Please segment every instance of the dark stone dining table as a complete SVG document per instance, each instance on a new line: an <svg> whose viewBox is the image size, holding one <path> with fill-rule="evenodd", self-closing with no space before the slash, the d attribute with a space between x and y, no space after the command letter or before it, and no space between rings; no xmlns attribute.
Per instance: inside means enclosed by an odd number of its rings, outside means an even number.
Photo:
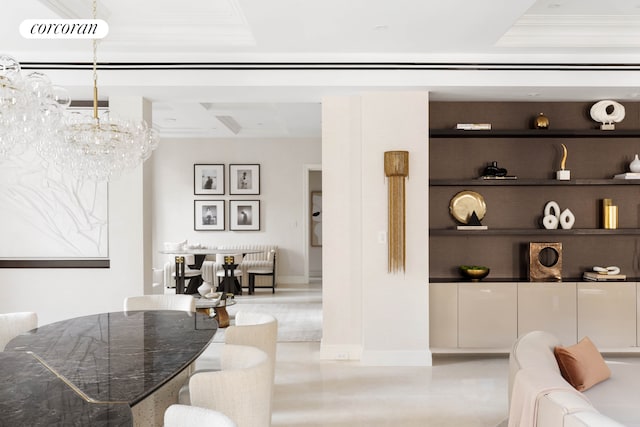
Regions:
<svg viewBox="0 0 640 427"><path fill-rule="evenodd" d="M178 375L184 372L209 343L218 327L215 319L203 314L178 311L134 311L105 313L69 319L40 327L14 338L0 355L0 426L131 426L134 422L131 408L150 396Z"/></svg>

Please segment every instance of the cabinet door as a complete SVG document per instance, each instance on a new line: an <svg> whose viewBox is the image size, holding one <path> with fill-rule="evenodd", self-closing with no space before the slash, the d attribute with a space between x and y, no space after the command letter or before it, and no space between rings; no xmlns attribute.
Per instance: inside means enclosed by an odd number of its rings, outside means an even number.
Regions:
<svg viewBox="0 0 640 427"><path fill-rule="evenodd" d="M531 331L540 330L552 333L565 345L571 345L576 343L577 317L576 282L555 282L551 283L541 282L524 282L518 284L518 337Z"/></svg>
<svg viewBox="0 0 640 427"><path fill-rule="evenodd" d="M634 282L599 283L580 282L577 286L578 292L578 340L587 335L597 347L611 349L632 347L636 345L636 286Z"/></svg>
<svg viewBox="0 0 640 427"><path fill-rule="evenodd" d="M509 350L517 337L517 283L491 283L479 282L477 283L459 283L458 290L459 295L458 320L459 339L458 343L460 348L481 348L501 350Z"/></svg>
<svg viewBox="0 0 640 427"><path fill-rule="evenodd" d="M456 283L429 283L429 308L430 348L449 348L453 349L457 348L457 318L458 314L457 309L457 290L458 288Z"/></svg>

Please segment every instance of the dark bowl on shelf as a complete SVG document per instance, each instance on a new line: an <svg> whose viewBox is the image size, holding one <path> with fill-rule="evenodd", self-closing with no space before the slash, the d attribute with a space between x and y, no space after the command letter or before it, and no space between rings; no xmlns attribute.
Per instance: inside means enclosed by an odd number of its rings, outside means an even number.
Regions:
<svg viewBox="0 0 640 427"><path fill-rule="evenodd" d="M490 270L488 267L480 266L460 266L459 271L460 269L462 276L473 281L479 281L484 278L489 274Z"/></svg>

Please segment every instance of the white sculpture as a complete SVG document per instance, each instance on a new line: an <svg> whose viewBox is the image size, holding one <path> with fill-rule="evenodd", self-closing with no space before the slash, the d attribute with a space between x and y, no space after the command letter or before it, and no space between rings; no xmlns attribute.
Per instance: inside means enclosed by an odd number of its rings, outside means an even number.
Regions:
<svg viewBox="0 0 640 427"><path fill-rule="evenodd" d="M590 112L591 117L596 121L602 123L601 128L603 130L613 130L615 126L611 123L621 122L625 117L625 108L618 102L610 100L604 100L596 103L591 107Z"/></svg>
<svg viewBox="0 0 640 427"><path fill-rule="evenodd" d="M545 215L543 218L543 224L546 230L547 229L557 229L559 224L559 219L556 217L552 215Z"/></svg>
<svg viewBox="0 0 640 427"><path fill-rule="evenodd" d="M557 229L559 225L563 229L571 229L575 222L575 216L568 208L561 212L558 203L554 201L550 201L545 205L542 223L545 229Z"/></svg>
<svg viewBox="0 0 640 427"><path fill-rule="evenodd" d="M575 217L573 213L568 209L566 209L561 213L560 217L559 222L562 229L571 229L573 226L575 222Z"/></svg>

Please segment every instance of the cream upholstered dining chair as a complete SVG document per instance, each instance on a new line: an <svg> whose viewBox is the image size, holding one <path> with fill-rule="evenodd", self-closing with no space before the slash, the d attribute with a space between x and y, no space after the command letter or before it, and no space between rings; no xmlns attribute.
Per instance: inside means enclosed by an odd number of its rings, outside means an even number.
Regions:
<svg viewBox="0 0 640 427"><path fill-rule="evenodd" d="M267 313L240 311L236 313L234 325L228 327L225 333L225 344L241 345L252 346L260 349L268 355L270 360L272 383L274 379L275 369L277 340L278 324L277 319L272 315Z"/></svg>
<svg viewBox="0 0 640 427"><path fill-rule="evenodd" d="M218 371L195 372L188 381L190 405L206 408L221 412L236 422L238 427L269 427L271 423L271 407L272 389L271 370L269 356L263 351L255 347L225 344L222 349L221 359L222 369ZM181 400L181 404L187 403Z"/></svg>
<svg viewBox="0 0 640 427"><path fill-rule="evenodd" d="M266 313L238 311L235 316L235 323L225 329L224 344L243 345L257 347L269 355L273 379L275 371L276 353L278 325L277 320L273 315ZM220 363L220 348L212 342L205 350L195 361L194 370L199 371L219 369Z"/></svg>
<svg viewBox="0 0 640 427"><path fill-rule="evenodd" d="M0 351L3 351L7 343L17 336L21 334L37 327L38 320L36 312L16 312L14 313L10 313L0 314Z"/></svg>
<svg viewBox="0 0 640 427"><path fill-rule="evenodd" d="M124 301L124 311L155 310L170 310L194 312L196 311L195 300L192 295L186 294L166 294L162 295L147 295L126 297Z"/></svg>
<svg viewBox="0 0 640 427"><path fill-rule="evenodd" d="M187 405L173 404L166 409L164 416L164 427L237 427L237 424L231 419L222 413L210 409Z"/></svg>

